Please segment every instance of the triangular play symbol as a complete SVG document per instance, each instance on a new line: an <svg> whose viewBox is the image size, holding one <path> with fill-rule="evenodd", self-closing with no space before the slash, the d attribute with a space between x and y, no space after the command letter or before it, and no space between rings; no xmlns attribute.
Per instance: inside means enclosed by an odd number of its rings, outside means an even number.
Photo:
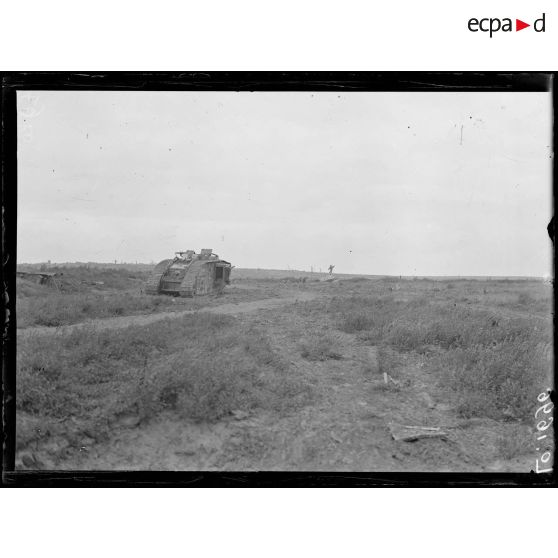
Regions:
<svg viewBox="0 0 558 558"><path fill-rule="evenodd" d="M523 20L516 19L516 31L519 31L526 28L530 26L531 25L522 21Z"/></svg>

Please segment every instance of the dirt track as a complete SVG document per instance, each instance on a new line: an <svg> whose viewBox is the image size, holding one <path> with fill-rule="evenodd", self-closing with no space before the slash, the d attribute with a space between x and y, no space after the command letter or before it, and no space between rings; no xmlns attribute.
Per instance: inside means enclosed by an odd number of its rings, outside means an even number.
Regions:
<svg viewBox="0 0 558 558"><path fill-rule="evenodd" d="M308 301L317 298L321 294L310 291L295 291L286 296L235 303L230 303L194 310L170 311L147 314L124 316L100 319L63 326L48 327L44 326L32 327L18 330L18 335L29 335L51 333L68 333L78 328L85 327L93 327L97 329L116 329L136 325L145 325L167 319L177 319L186 315L202 312L230 315L249 313L261 310L271 309L301 301Z"/></svg>

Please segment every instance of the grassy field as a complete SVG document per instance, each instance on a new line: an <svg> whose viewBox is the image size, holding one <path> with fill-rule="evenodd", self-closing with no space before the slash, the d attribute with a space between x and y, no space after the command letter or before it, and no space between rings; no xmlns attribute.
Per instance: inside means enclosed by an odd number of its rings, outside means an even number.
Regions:
<svg viewBox="0 0 558 558"><path fill-rule="evenodd" d="M175 321L165 320L154 325L99 332L87 327L68 334L40 335L23 338L18 347L17 405L19 411L28 416L37 418L43 426L43 433L54 430L59 422L71 422L72 439L77 445L83 436L98 439L109 436L115 425L137 424L151 419L163 411L173 411L182 419L213 422L235 413L248 413L260 408L280 412L287 408L297 408L311 400L312 388L290 369L280 355L273 351L265 334L245 325L241 327L232 317L207 315L202 313ZM27 432L23 427L18 436L19 445L24 446L39 435L31 422Z"/></svg>
<svg viewBox="0 0 558 558"><path fill-rule="evenodd" d="M427 357L427 365L439 371L440 381L460 397L459 413L464 417L479 416L498 418L509 416L528 420L536 407L536 396L550 379L552 331L548 323L541 322L541 312L548 311L548 291L541 289L533 295L525 292L514 293L510 287L507 299L496 285L489 286L499 297L490 297L486 286L462 284L457 287L449 282L444 291L429 283L430 291L438 296L430 296L425 284L416 288L411 282L402 292L410 298L400 298L374 290L362 283L357 283L357 290L349 295L337 295L325 301L307 303L307 311L318 319L326 317L333 327L357 336L359 340L374 346ZM503 315L499 308L505 308L518 313L511 315ZM536 312L530 314L525 304L527 298ZM465 296L452 297L454 290ZM514 285L518 289L525 285Z"/></svg>
<svg viewBox="0 0 558 558"><path fill-rule="evenodd" d="M18 463L22 468L112 468L249 468L369 470L489 470L494 462L507 471L533 452L533 426L538 394L551 386L552 355L551 286L541 281L410 280L391 278L347 277L325 282L318 276L263 274L239 274L222 297L179 299L141 295L146 270L82 268L64 268L64 283L59 291L25 281L18 283L18 327L51 326L87 322L71 331L45 330L31 334L20 328L17 359ZM450 423L449 441L394 442L388 431L393 421L428 426ZM143 326L126 322L118 329L96 329L95 319L161 313L161 321ZM200 311L176 319L163 313L176 307ZM281 302L259 310L250 303L262 299ZM234 302L238 311L219 314L219 305Z"/></svg>
<svg viewBox="0 0 558 558"><path fill-rule="evenodd" d="M176 297L147 295L143 292L146 281L151 271L142 264L121 266L104 268L91 265L83 265L66 267L58 266L41 267L45 270L62 274L57 280L57 285L41 285L29 279L17 278L16 290L17 316L17 328L39 326L53 327L74 324L99 319L176 310L194 310L230 301L248 300L266 295L255 283L241 293L235 292L232 297L229 289L223 294L191 299ZM41 266L27 267L23 270L38 271Z"/></svg>

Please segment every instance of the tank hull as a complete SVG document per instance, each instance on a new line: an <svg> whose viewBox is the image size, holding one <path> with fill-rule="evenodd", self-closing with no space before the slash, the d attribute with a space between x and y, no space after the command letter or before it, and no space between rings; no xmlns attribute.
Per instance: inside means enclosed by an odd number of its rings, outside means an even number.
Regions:
<svg viewBox="0 0 558 558"><path fill-rule="evenodd" d="M230 280L231 264L214 256L198 257L188 259L178 258L171 260L163 260L155 267L146 285L146 294L164 294L173 296L190 297L221 293Z"/></svg>

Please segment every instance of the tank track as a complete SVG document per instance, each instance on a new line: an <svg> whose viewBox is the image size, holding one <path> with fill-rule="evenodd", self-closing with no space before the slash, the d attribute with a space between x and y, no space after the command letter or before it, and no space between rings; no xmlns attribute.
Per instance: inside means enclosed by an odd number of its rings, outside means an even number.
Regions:
<svg viewBox="0 0 558 558"><path fill-rule="evenodd" d="M159 290L160 284L162 278L169 266L173 261L172 259L168 259L162 261L156 265L153 271L146 284L145 293L153 295L159 294Z"/></svg>
<svg viewBox="0 0 558 558"><path fill-rule="evenodd" d="M194 290L195 286L196 276L191 274L187 274L187 275L183 281L180 286L180 297L194 297Z"/></svg>
<svg viewBox="0 0 558 558"><path fill-rule="evenodd" d="M195 293L195 286L197 278L197 270L206 262L195 261L190 265L182 282L180 286L180 297L193 297Z"/></svg>

